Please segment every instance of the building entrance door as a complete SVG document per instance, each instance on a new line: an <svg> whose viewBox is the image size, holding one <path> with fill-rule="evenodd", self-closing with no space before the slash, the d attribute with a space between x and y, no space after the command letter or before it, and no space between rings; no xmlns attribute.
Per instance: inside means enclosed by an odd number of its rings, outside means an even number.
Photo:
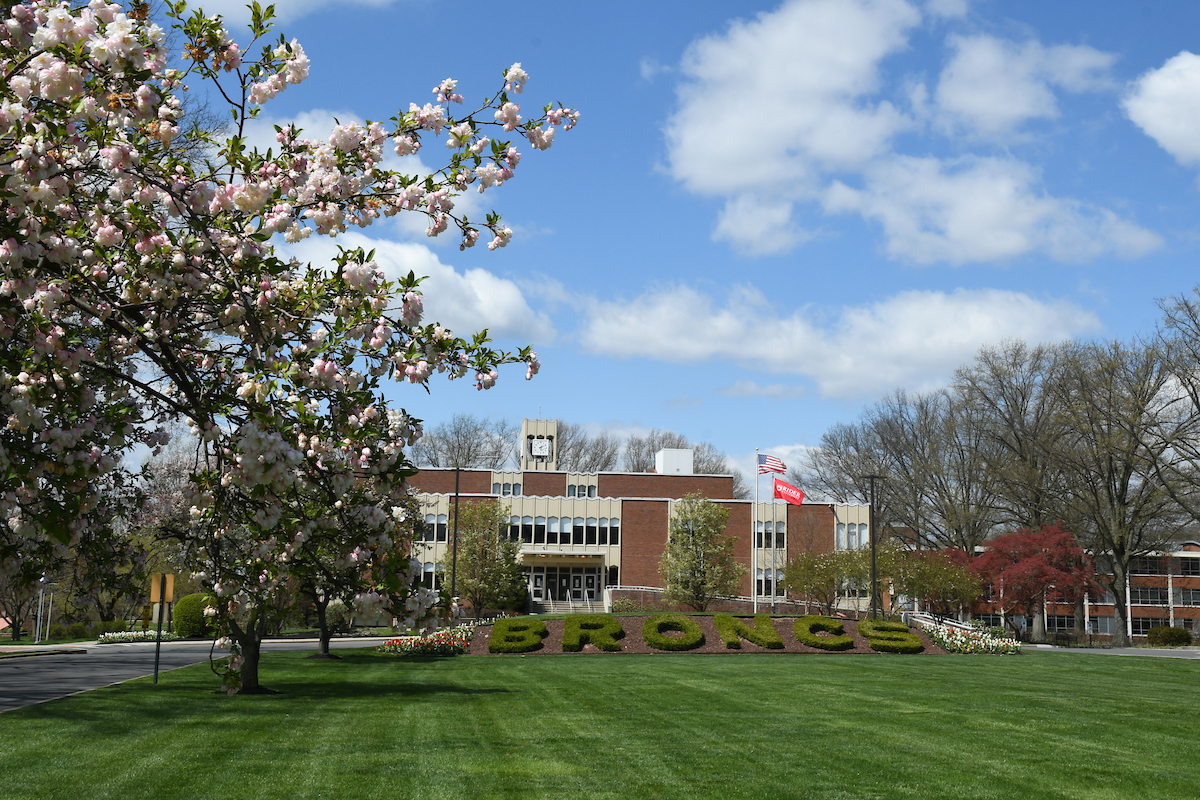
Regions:
<svg viewBox="0 0 1200 800"><path fill-rule="evenodd" d="M593 574L586 574L584 577L584 587L586 598L590 601L596 600L597 579L597 575Z"/></svg>
<svg viewBox="0 0 1200 800"><path fill-rule="evenodd" d="M534 601L540 602L544 600L545 592L545 576L542 574L534 574L532 577L532 583L531 594Z"/></svg>

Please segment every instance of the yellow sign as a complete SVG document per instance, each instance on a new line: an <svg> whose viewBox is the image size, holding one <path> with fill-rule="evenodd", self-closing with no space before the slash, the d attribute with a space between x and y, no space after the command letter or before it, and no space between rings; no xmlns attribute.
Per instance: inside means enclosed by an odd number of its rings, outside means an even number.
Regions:
<svg viewBox="0 0 1200 800"><path fill-rule="evenodd" d="M151 603L165 602L169 603L173 602L173 592L174 574L166 574L165 593L165 598L160 598L160 593L163 589L162 574L158 573L151 574L150 589Z"/></svg>

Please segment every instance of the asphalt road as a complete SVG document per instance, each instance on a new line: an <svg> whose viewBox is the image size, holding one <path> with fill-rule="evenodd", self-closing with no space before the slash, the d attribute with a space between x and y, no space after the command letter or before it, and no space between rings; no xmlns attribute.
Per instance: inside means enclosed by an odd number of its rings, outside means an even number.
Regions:
<svg viewBox="0 0 1200 800"><path fill-rule="evenodd" d="M85 643L63 647L86 652L57 655L42 655L14 658L0 658L0 713L77 693L152 674L154 667L154 643L111 644L99 645ZM211 642L163 642L160 660L160 672L208 661ZM263 652L294 650L316 650L315 640L284 640L264 642ZM370 647L385 641L384 637L370 638L336 639L331 642L331 648Z"/></svg>

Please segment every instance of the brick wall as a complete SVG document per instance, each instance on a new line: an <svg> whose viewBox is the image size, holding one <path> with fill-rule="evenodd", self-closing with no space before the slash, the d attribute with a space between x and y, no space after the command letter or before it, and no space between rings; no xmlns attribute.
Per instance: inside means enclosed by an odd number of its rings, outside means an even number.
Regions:
<svg viewBox="0 0 1200 800"><path fill-rule="evenodd" d="M408 481L417 491L434 494L453 494L455 490L455 469L428 468L420 471ZM491 470L462 470L460 474L459 493L484 494L492 493Z"/></svg>
<svg viewBox="0 0 1200 800"><path fill-rule="evenodd" d="M788 504L786 536L787 561L804 552L833 552L835 545L835 519L833 506L829 504L807 504L799 506Z"/></svg>
<svg viewBox="0 0 1200 800"><path fill-rule="evenodd" d="M752 503L744 502L717 503L730 511L726 527L725 535L734 539L734 556L737 562L747 568L747 571L734 594L751 597L754 576L752 565L752 538L750 534L752 523Z"/></svg>
<svg viewBox="0 0 1200 800"><path fill-rule="evenodd" d="M566 495L566 473L558 472L523 472L522 492L523 496L537 496L560 497Z"/></svg>
<svg viewBox="0 0 1200 800"><path fill-rule="evenodd" d="M599 497L681 498L690 493L697 493L709 499L727 499L733 496L733 480L731 476L697 475L670 475L650 473L618 474L600 473L597 482Z"/></svg>
<svg viewBox="0 0 1200 800"><path fill-rule="evenodd" d="M662 500L623 500L621 506L621 545L620 582L624 585L647 586L663 586L659 571L659 565L667 537L669 503Z"/></svg>

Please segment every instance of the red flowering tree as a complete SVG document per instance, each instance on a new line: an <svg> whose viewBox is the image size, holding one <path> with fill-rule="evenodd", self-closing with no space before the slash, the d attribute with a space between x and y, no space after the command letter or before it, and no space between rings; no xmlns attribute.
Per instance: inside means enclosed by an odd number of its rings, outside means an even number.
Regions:
<svg viewBox="0 0 1200 800"><path fill-rule="evenodd" d="M1060 523L1045 526L1037 533L1024 529L997 537L987 542L984 554L972 560L971 567L984 583L992 585L1006 617L1011 621L1011 612L1017 611L1035 617L1034 639L1045 638L1043 604L1050 593L1066 598L1072 598L1092 583L1094 574L1091 564L1071 533L1063 530Z"/></svg>

